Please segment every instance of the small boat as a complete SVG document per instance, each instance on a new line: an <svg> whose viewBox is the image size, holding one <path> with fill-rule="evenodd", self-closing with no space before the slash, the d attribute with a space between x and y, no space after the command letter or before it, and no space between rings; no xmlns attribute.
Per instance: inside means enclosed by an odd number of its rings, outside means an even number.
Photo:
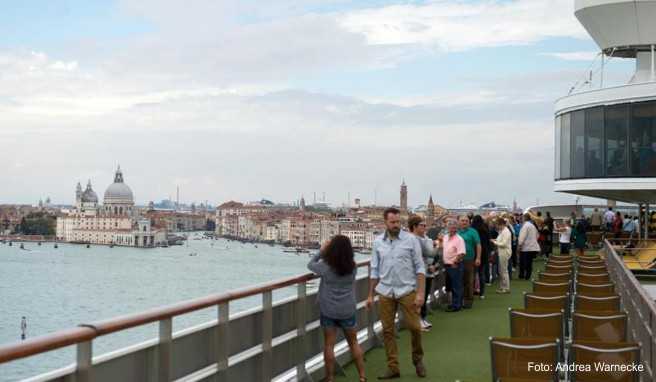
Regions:
<svg viewBox="0 0 656 382"><path fill-rule="evenodd" d="M38 245L39 246L43 245L42 244L39 240Z"/></svg>
<svg viewBox="0 0 656 382"><path fill-rule="evenodd" d="M90 248L90 244L88 244L87 243L86 248Z"/></svg>

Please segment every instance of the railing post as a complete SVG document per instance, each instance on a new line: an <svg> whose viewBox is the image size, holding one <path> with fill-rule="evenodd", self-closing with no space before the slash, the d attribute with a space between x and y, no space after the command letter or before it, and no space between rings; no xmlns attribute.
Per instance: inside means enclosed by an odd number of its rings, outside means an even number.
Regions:
<svg viewBox="0 0 656 382"><path fill-rule="evenodd" d="M369 340L371 348L380 346L380 342L375 332L374 326L376 321L375 318L376 317L375 312L375 298L374 302L370 308L366 310L367 326L367 339ZM369 286L371 278L371 264L368 264L367 267L368 275L366 289L367 287L367 296L369 292Z"/></svg>
<svg viewBox="0 0 656 382"><path fill-rule="evenodd" d="M373 305L368 309L366 309L367 323L367 336L368 340L372 341L372 347L375 336L374 327L374 322ZM367 298L368 300L369 286L371 279L371 266L370 263L367 267L368 276L367 279Z"/></svg>
<svg viewBox="0 0 656 382"><path fill-rule="evenodd" d="M77 343L76 350L76 360L77 358L76 367L76 382L91 382L93 378L92 377L92 340L88 341Z"/></svg>
<svg viewBox="0 0 656 382"><path fill-rule="evenodd" d="M263 292L262 297L262 344L261 367L261 381L270 381L272 378L272 340L273 332L272 297L272 290Z"/></svg>
<svg viewBox="0 0 656 382"><path fill-rule="evenodd" d="M227 373L230 347L229 346L230 342L229 327L229 302L223 302L218 307L218 321L216 335L217 363L217 376L216 380L219 382L227 382L228 378Z"/></svg>
<svg viewBox="0 0 656 382"><path fill-rule="evenodd" d="M298 381L303 381L308 379L308 376L306 368L306 353L307 349L306 332L306 327L307 319L306 315L307 307L307 283L304 281L297 285L297 308L296 312L297 336L297 345L295 349L296 355L296 375Z"/></svg>
<svg viewBox="0 0 656 382"><path fill-rule="evenodd" d="M172 380L171 369L172 345L172 318L160 320L159 323L159 334L158 357L159 362L158 365L159 369L158 374L158 382L168 382Z"/></svg>

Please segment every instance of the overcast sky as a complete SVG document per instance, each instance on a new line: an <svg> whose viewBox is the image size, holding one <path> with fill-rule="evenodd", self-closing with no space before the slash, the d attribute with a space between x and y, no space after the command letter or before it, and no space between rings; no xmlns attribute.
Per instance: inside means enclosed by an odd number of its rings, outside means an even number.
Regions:
<svg viewBox="0 0 656 382"><path fill-rule="evenodd" d="M573 15L573 0L439 0L435 1L329 0L223 1L219 0L65 1L25 1L3 4L0 24L0 203L34 203L49 195L55 203L73 203L75 184L90 179L101 198L119 162L139 204L174 196L179 184L182 201L219 203L230 199L292 201L303 195L311 203L314 191L336 205L359 196L365 203L398 204L399 185L405 177L411 206L426 203L430 192L440 205L479 204L490 200L510 204L515 196L522 206L542 202L574 202L575 197L553 193L553 103L585 75L597 49ZM631 74L624 62L609 66L609 77L622 83Z"/></svg>

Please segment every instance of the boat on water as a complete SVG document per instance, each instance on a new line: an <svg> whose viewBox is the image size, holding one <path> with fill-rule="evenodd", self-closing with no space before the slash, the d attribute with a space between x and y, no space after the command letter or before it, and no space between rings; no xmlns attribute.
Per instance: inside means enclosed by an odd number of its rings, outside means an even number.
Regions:
<svg viewBox="0 0 656 382"><path fill-rule="evenodd" d="M295 247L297 248L289 249L283 249L283 252L288 253L294 253L298 254L305 253L310 253L310 251L308 249L300 247Z"/></svg>

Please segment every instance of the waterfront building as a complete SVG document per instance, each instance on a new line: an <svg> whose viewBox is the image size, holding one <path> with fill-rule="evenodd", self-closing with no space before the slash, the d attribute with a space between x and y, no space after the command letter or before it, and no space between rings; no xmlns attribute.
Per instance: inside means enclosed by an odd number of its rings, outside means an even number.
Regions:
<svg viewBox="0 0 656 382"><path fill-rule="evenodd" d="M56 234L57 240L66 242L145 247L152 247L166 243L166 236L165 231L152 229L150 220L139 215L135 207L133 194L129 186L124 183L122 171L120 167L116 171L114 181L105 191L103 204L99 204L99 200L90 180L83 191L80 183L77 184L75 204L74 208L63 211L62 216L57 218Z"/></svg>
<svg viewBox="0 0 656 382"><path fill-rule="evenodd" d="M39 212L39 209L30 205L12 204L5 205L0 205L0 234L5 235L9 235L17 230L23 218L35 212ZM53 214L59 211L52 210Z"/></svg>
<svg viewBox="0 0 656 382"><path fill-rule="evenodd" d="M144 214L144 216L151 220L153 227L166 230L167 233L180 232L199 231L207 229L208 219L205 213L199 212L194 213L168 210L158 210L148 209Z"/></svg>
<svg viewBox="0 0 656 382"><path fill-rule="evenodd" d="M656 25L653 21L656 16L656 3L652 1L589 0L575 2L575 15L601 50L601 71L598 88L572 89L568 95L557 100L555 108L555 191L618 201L647 206L656 202ZM604 62L613 57L635 60L635 71L629 82L620 86L604 87Z"/></svg>
<svg viewBox="0 0 656 382"><path fill-rule="evenodd" d="M333 237L339 233L339 223L334 220L325 219L320 221L320 237L319 242L322 243L329 240Z"/></svg>
<svg viewBox="0 0 656 382"><path fill-rule="evenodd" d="M271 222L266 225L265 236L264 240L272 242L280 242L280 229L279 224L278 224Z"/></svg>

